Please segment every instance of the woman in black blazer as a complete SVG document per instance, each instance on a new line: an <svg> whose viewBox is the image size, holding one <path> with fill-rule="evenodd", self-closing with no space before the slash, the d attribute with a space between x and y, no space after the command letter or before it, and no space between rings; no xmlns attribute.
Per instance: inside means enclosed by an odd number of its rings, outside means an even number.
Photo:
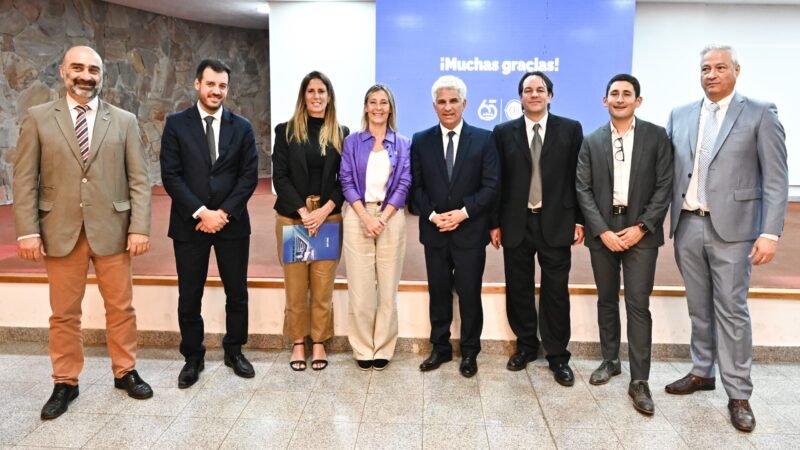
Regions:
<svg viewBox="0 0 800 450"><path fill-rule="evenodd" d="M350 131L337 122L334 91L330 80L322 73L315 71L305 76L301 83L293 116L289 121L275 127L275 143L272 156L274 186L277 196L274 208L277 212L276 231L279 260L284 269L286 300L284 327L284 334L293 340L290 367L296 371L306 370L305 339L309 335L313 344L311 366L313 370L322 370L328 365L324 342L333 336L332 294L338 259L288 263L283 263L283 226L288 225L303 225L310 236L315 236L324 222L339 222L341 244L341 207L344 199L338 177L343 139Z"/></svg>

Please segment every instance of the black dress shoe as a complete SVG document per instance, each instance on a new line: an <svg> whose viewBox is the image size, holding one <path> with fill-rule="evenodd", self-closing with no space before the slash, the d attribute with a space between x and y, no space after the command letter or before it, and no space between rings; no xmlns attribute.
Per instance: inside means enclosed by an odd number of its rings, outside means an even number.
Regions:
<svg viewBox="0 0 800 450"><path fill-rule="evenodd" d="M199 373L204 370L204 360L195 360L193 361L187 361L179 373L178 382L178 388L183 389L188 388L197 382L199 378Z"/></svg>
<svg viewBox="0 0 800 450"><path fill-rule="evenodd" d="M553 372L555 381L564 386L573 386L575 380L574 375L571 369L567 363L559 363L551 367L551 371Z"/></svg>
<svg viewBox="0 0 800 450"><path fill-rule="evenodd" d="M71 385L64 383L57 383L54 387L53 392L41 411L41 419L45 420L49 420L57 418L62 414L67 411L69 403L79 396L79 385Z"/></svg>
<svg viewBox="0 0 800 450"><path fill-rule="evenodd" d="M114 386L119 389L123 389L127 391L129 397L136 399L147 399L153 397L153 392L150 386L141 378L136 370L132 370L124 375L123 377L114 379Z"/></svg>
<svg viewBox="0 0 800 450"><path fill-rule="evenodd" d="M422 372L438 369L440 365L446 362L452 361L452 353L438 353L434 351L427 359L423 361L419 367Z"/></svg>
<svg viewBox="0 0 800 450"><path fill-rule="evenodd" d="M236 375L245 378L252 378L256 375L254 369L251 363L246 359L244 355L240 353L232 355L226 353L224 357L224 363L227 367L231 367Z"/></svg>
<svg viewBox="0 0 800 450"><path fill-rule="evenodd" d="M469 378L473 376L477 373L478 369L476 358L475 356L464 356L459 367L459 370L462 376Z"/></svg>
<svg viewBox="0 0 800 450"><path fill-rule="evenodd" d="M389 364L389 360L385 359L375 359L373 362L373 368L378 371L384 370L388 365Z"/></svg>
<svg viewBox="0 0 800 450"><path fill-rule="evenodd" d="M633 403L634 408L641 413L648 415L653 415L655 410L654 405L649 387L648 382L643 380L630 381L628 393Z"/></svg>
<svg viewBox="0 0 800 450"><path fill-rule="evenodd" d="M512 355L508 361L506 368L511 371L519 371L525 369L528 363L533 361L537 359L537 352L529 351L518 351Z"/></svg>
<svg viewBox="0 0 800 450"><path fill-rule="evenodd" d="M375 361L371 360L356 360L358 366L360 370L364 371L368 371L369 370L373 367Z"/></svg>

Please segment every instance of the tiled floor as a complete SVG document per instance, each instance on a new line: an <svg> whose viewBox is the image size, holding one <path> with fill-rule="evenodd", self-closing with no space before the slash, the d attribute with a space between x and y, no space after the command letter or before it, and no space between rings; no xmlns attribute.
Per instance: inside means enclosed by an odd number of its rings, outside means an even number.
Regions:
<svg viewBox="0 0 800 450"><path fill-rule="evenodd" d="M684 375L691 365L684 361L654 361L650 379L657 410L650 419L634 411L627 398L627 372L601 387L591 386L586 381L598 361L573 358L576 386L564 388L554 382L544 362L533 362L526 371L513 373L505 370L505 356L480 355L478 376L468 380L459 375L456 361L425 375L417 370L421 355L399 354L384 372L360 372L347 354L331 354L331 364L325 371L293 373L288 366L289 352L247 351L257 373L254 379L240 379L221 363L220 350L209 351L200 382L188 390L177 389L177 375L182 364L176 349L141 348L138 371L156 389L153 399L135 401L113 387L109 360L102 347L88 348L80 395L61 418L43 423L38 414L51 391L50 362L44 344L0 342L0 449L45 447L194 449L215 448L366 448L461 448L723 448L800 448L800 364L757 364L753 369L755 394L751 401L759 424L753 434L737 433L728 423L725 392L720 388L686 397L667 396L662 386Z"/></svg>

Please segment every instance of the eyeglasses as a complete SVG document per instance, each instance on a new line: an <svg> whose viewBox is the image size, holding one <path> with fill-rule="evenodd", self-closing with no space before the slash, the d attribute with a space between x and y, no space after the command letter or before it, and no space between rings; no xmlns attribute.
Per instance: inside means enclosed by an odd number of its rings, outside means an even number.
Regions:
<svg viewBox="0 0 800 450"><path fill-rule="evenodd" d="M621 137L614 139L613 144L614 150L614 158L616 161L625 162L625 157L623 149L623 141Z"/></svg>

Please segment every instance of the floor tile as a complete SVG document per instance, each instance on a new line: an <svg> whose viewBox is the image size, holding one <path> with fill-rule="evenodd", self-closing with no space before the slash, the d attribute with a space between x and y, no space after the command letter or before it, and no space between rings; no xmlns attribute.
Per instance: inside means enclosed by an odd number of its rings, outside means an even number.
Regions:
<svg viewBox="0 0 800 450"><path fill-rule="evenodd" d="M747 437L751 444L757 449L772 450L776 449L789 450L796 450L800 449L800 435L789 435L767 434L755 434L755 433Z"/></svg>
<svg viewBox="0 0 800 450"><path fill-rule="evenodd" d="M437 395L441 394L454 395L478 395L478 382L477 377L467 378L462 376L457 370L446 370L443 365L441 368L433 371L423 373L423 386L425 395L433 394Z"/></svg>
<svg viewBox="0 0 800 450"><path fill-rule="evenodd" d="M29 446L54 447L64 447L75 448L83 446L110 420L111 416L98 414L84 414L68 412L56 419L45 422L19 442L20 445Z"/></svg>
<svg viewBox="0 0 800 450"><path fill-rule="evenodd" d="M420 394L409 394L405 395L401 394L367 394L366 402L363 415L362 422L394 424L396 423L405 424L422 424L423 412L423 396Z"/></svg>
<svg viewBox="0 0 800 450"><path fill-rule="evenodd" d="M482 425L433 425L425 424L423 427L423 448L428 449L488 449L489 445L485 427Z"/></svg>
<svg viewBox="0 0 800 450"><path fill-rule="evenodd" d="M529 378L525 371L514 372L508 371L503 372L489 373L478 373L478 386L481 397L507 397L511 398L524 397L534 397L534 391Z"/></svg>
<svg viewBox="0 0 800 450"><path fill-rule="evenodd" d="M175 416L179 415L188 403L192 400L199 390L191 388L189 389L180 389L176 388L154 388L154 394L152 398L144 400L138 400L130 399L119 412L119 414L126 415L145 415L168 416Z"/></svg>
<svg viewBox="0 0 800 450"><path fill-rule="evenodd" d="M599 407L592 397L589 397L579 401L571 398L561 397L548 397L546 398L540 398L540 405L548 425L552 428L566 428L589 429L606 430L610 432L611 428L605 419Z"/></svg>
<svg viewBox="0 0 800 450"><path fill-rule="evenodd" d="M673 430L652 431L633 430L628 429L615 431L618 437L625 449L636 450L681 450L689 448L679 434Z"/></svg>
<svg viewBox="0 0 800 450"><path fill-rule="evenodd" d="M335 450L353 449L356 443L359 427L359 423L339 422L328 422L300 421L297 425L288 448L296 449Z"/></svg>
<svg viewBox="0 0 800 450"><path fill-rule="evenodd" d="M271 366L258 386L258 390L277 391L310 392L313 388L319 376L319 372L308 369L304 371L292 371L288 364L284 365L277 362Z"/></svg>
<svg viewBox="0 0 800 450"><path fill-rule="evenodd" d="M532 396L528 397L524 396L516 398L507 398L482 395L481 398L484 419L486 426L546 428L546 423L537 399Z"/></svg>
<svg viewBox="0 0 800 450"><path fill-rule="evenodd" d="M272 362L266 362L264 363L252 363L256 375L252 378L244 378L236 375L231 368L222 365L217 368L208 380L206 384L201 387L227 391L255 391L259 386L272 364ZM177 384L177 372L175 378Z"/></svg>
<svg viewBox="0 0 800 450"><path fill-rule="evenodd" d="M451 394L453 395L424 395L423 424L451 425L468 424L484 425L481 399L476 395Z"/></svg>
<svg viewBox="0 0 800 450"><path fill-rule="evenodd" d="M754 397L749 400L756 419L757 425L753 433L760 434L800 434L800 428L777 410L783 405L778 405L774 406L770 405L760 398ZM730 418L730 413L727 407L727 401L713 403L723 416Z"/></svg>
<svg viewBox="0 0 800 450"><path fill-rule="evenodd" d="M218 449L234 423L235 419L211 418L177 417L161 435L157 442L153 445L152 449L184 449L188 450L209 449Z"/></svg>
<svg viewBox="0 0 800 450"><path fill-rule="evenodd" d="M664 415L675 430L682 433L690 431L697 432L703 432L709 430L722 430L733 429L729 424L728 417L722 415L717 408L715 408L711 402L691 396L680 396L676 400L658 402L657 409Z"/></svg>
<svg viewBox="0 0 800 450"><path fill-rule="evenodd" d="M560 449L571 449L582 450L586 449L621 450L624 448L614 433L608 431L579 429L569 429L551 428L551 432L556 445Z"/></svg>
<svg viewBox="0 0 800 450"><path fill-rule="evenodd" d="M242 449L251 449L255 450L268 449L287 449L296 425L296 421L282 421L263 419L243 419L239 418L234 424L228 433L220 448L225 450Z"/></svg>
<svg viewBox="0 0 800 450"><path fill-rule="evenodd" d="M597 403L604 416L611 426L615 431L624 430L655 431L673 431L675 430L660 410L657 403L655 414L648 416L641 413L636 410L626 393L625 397L612 399L611 398L599 399Z"/></svg>
<svg viewBox="0 0 800 450"><path fill-rule="evenodd" d="M372 371L363 371L354 366L344 368L329 368L321 371L313 388L314 392L337 392L366 393L369 387Z"/></svg>
<svg viewBox="0 0 800 450"><path fill-rule="evenodd" d="M800 391L797 387L797 381L788 379L779 380L777 379L772 379L767 382L759 382L757 378L754 381L754 393L760 398L772 405L800 405Z"/></svg>
<svg viewBox="0 0 800 450"><path fill-rule="evenodd" d="M113 416L107 424L88 442L84 448L111 449L109 448L142 449L150 448L170 425L175 418L162 416Z"/></svg>
<svg viewBox="0 0 800 450"><path fill-rule="evenodd" d="M9 445L16 444L42 424L38 414L27 411L18 411L5 414L0 414L0 445Z"/></svg>
<svg viewBox="0 0 800 450"><path fill-rule="evenodd" d="M779 414L784 418L790 422L796 427L800 428L800 405L776 405L771 408Z"/></svg>
<svg viewBox="0 0 800 450"><path fill-rule="evenodd" d="M19 411L19 409L15 407L15 403L18 403L20 398L24 396L29 396L29 398L38 400L41 396L38 392L28 394L28 392L36 387L38 383L30 382L3 382L3 389L0 389L0 416L4 413L9 413ZM45 397L41 402L39 409L43 405L47 398ZM49 387L52 393L52 383Z"/></svg>
<svg viewBox="0 0 800 450"><path fill-rule="evenodd" d="M110 386L98 385L84 385L80 387L80 395L69 404L69 412L96 414L116 414L125 407L129 400L132 402L135 400L128 397L127 393L123 390L114 388Z"/></svg>
<svg viewBox="0 0 800 450"><path fill-rule="evenodd" d="M326 392L313 392L310 395L300 420L302 421L321 422L360 422L362 418L367 394L363 393L339 392L334 393Z"/></svg>
<svg viewBox="0 0 800 450"><path fill-rule="evenodd" d="M141 375L153 388L156 392L160 388L178 388L178 374L186 362L182 361L171 361L161 370L145 372L142 370ZM196 389L204 387L207 383L214 375L216 371L222 364L217 361L210 361L206 360L204 363L204 370L200 372L198 381L189 389Z"/></svg>
<svg viewBox="0 0 800 450"><path fill-rule="evenodd" d="M494 426L487 424L486 429L490 449L506 450L515 449L556 449L550 431L546 428L524 427L526 426L518 427Z"/></svg>
<svg viewBox="0 0 800 450"><path fill-rule="evenodd" d="M356 449L372 450L417 449L422 449L423 433L421 424L395 423L362 423L359 430L356 445Z"/></svg>
<svg viewBox="0 0 800 450"><path fill-rule="evenodd" d="M235 419L239 417L245 407L253 396L256 391L234 390L229 391L221 389L203 388L197 390L197 393L186 406L180 414L180 416L189 417L206 417L229 418Z"/></svg>
<svg viewBox="0 0 800 450"><path fill-rule="evenodd" d="M254 419L266 419L276 421L297 421L300 417L311 393L304 392L268 391L260 390L253 393L252 397L241 413L241 418Z"/></svg>
<svg viewBox="0 0 800 450"><path fill-rule="evenodd" d="M728 450L741 449L752 449L753 446L748 439L748 436L744 433L734 430L732 426L728 426L729 429L722 433L710 432L685 432L680 434L689 447L694 449L705 448L715 448Z"/></svg>
<svg viewBox="0 0 800 450"><path fill-rule="evenodd" d="M419 371L395 370L387 368L385 371L373 371L368 390L369 393L372 393L422 395L424 391L423 386L423 373Z"/></svg>

